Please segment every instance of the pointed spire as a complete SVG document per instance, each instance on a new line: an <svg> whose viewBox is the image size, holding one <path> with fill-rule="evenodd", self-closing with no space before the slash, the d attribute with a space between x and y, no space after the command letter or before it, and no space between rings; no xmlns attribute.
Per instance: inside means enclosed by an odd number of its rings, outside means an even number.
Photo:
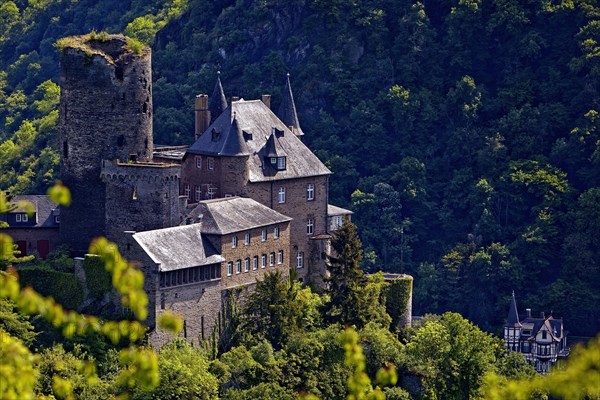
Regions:
<svg viewBox="0 0 600 400"><path fill-rule="evenodd" d="M211 113L211 123L215 121L218 117L228 106L227 102L221 82L220 77L220 71L217 71L217 81L214 88L213 92L209 100L208 108Z"/></svg>
<svg viewBox="0 0 600 400"><path fill-rule="evenodd" d="M518 314L518 312L516 302L514 291L512 293L512 298L507 321L507 324L512 326L516 325L520 325Z"/></svg>
<svg viewBox="0 0 600 400"><path fill-rule="evenodd" d="M243 133L239 126L237 120L236 115L234 112L230 128L226 138L225 139L221 152L218 154L225 156L244 156L249 155L245 141L243 137Z"/></svg>
<svg viewBox="0 0 600 400"><path fill-rule="evenodd" d="M283 95L283 99L277 114L280 119L287 127L291 127L293 132L297 136L303 136L304 134L299 124L296 108L291 87L290 80L290 75L291 74L287 73L286 82L286 86Z"/></svg>

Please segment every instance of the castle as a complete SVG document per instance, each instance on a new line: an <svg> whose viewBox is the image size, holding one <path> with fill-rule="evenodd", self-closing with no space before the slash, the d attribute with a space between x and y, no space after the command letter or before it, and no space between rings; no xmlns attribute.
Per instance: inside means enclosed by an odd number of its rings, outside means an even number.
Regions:
<svg viewBox="0 0 600 400"><path fill-rule="evenodd" d="M102 235L117 243L125 258L138 264L145 274L145 288L149 297L149 326L154 329L157 316L168 309L182 314L185 319L183 335L192 342L206 339L224 317L223 306L232 294L246 291L268 271L279 270L286 274L293 267L299 279L319 287L325 274L330 234L351 211L328 204L328 182L330 171L302 142L303 131L300 126L288 75L282 104L276 114L270 109L270 95L251 101L233 98L228 105L219 77L212 96L196 96L194 143L185 149L154 148L152 130L152 87L150 50L146 47L137 53L129 47L129 40L121 35L93 36L65 38L61 43L60 113L61 177L72 193L72 206L60 211L60 240L71 247L75 255L84 255L91 240ZM159 345L169 339L158 328L151 332L151 343Z"/></svg>

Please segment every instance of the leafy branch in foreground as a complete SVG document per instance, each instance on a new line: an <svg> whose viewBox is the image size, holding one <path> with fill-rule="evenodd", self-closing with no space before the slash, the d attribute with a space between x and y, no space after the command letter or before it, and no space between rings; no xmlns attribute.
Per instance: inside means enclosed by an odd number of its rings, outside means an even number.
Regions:
<svg viewBox="0 0 600 400"><path fill-rule="evenodd" d="M564 368L553 369L547 376L536 375L532 378L507 380L494 373L486 375L486 383L484 387L485 398L489 400L500 400L504 399L527 400L535 393L546 393L566 400L577 399L600 399L600 335L598 335L585 346L579 346L574 349Z"/></svg>
<svg viewBox="0 0 600 400"><path fill-rule="evenodd" d="M150 390L159 384L158 363L157 357L153 350L133 345L146 334L146 328L140 321L103 321L94 316L83 315L71 310L67 310L50 297L44 297L30 287L23 288L19 283L17 271L9 265L8 269L0 272L0 297L14 302L18 310L24 314L41 317L60 330L65 337L70 338L76 335L85 335L91 333L101 334L116 344L125 339L133 344L119 352L119 361L122 367L117 377L117 382L127 391L137 386L144 390ZM38 357L19 340L0 328L0 399L27 399L34 398L34 387L38 378L35 363ZM143 288L143 274L121 256L116 245L103 238L98 238L90 245L90 252L99 255L112 277L113 285L121 296L123 306L130 307L138 320L144 320L147 315L147 296ZM68 399L74 398L72 382L54 374L52 388L57 396ZM50 198L63 206L70 204L70 193L66 187L58 184L48 191ZM12 238L4 233L0 239L0 262L9 262L13 255ZM181 329L182 323L179 317L169 314L160 320L162 327L176 333ZM75 366L90 382L97 379L95 364L89 362L82 362ZM5 194L0 195L0 212L5 213L11 210ZM128 399L129 393L125 392L119 397Z"/></svg>

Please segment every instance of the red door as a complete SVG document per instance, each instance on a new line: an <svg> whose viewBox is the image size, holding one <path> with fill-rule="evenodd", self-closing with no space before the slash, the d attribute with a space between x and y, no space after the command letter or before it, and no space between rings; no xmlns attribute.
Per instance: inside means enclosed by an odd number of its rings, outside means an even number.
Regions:
<svg viewBox="0 0 600 400"><path fill-rule="evenodd" d="M38 240L37 243L37 250L41 259L46 259L47 256L49 252L49 241L47 240Z"/></svg>
<svg viewBox="0 0 600 400"><path fill-rule="evenodd" d="M22 241L16 241L17 246L20 253L17 257L25 257L27 254L27 243L28 242L20 240Z"/></svg>

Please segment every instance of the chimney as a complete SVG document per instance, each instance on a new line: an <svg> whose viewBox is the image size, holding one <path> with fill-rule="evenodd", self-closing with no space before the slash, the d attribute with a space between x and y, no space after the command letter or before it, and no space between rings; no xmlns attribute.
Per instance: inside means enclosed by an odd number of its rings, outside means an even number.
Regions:
<svg viewBox="0 0 600 400"><path fill-rule="evenodd" d="M210 112L208 109L208 96L205 94L201 94L196 96L195 101L195 139L198 139L202 134L208 127L210 122Z"/></svg>
<svg viewBox="0 0 600 400"><path fill-rule="evenodd" d="M527 318L531 318L531 309L529 308L526 309L526 314Z"/></svg>
<svg viewBox="0 0 600 400"><path fill-rule="evenodd" d="M271 95L267 94L263 94L261 97L262 102L270 109L271 107Z"/></svg>
<svg viewBox="0 0 600 400"><path fill-rule="evenodd" d="M239 96L233 96L232 95L231 100L232 103L236 101L240 100Z"/></svg>
<svg viewBox="0 0 600 400"><path fill-rule="evenodd" d="M542 310L542 312L540 312L540 318L545 319L545 314Z"/></svg>

